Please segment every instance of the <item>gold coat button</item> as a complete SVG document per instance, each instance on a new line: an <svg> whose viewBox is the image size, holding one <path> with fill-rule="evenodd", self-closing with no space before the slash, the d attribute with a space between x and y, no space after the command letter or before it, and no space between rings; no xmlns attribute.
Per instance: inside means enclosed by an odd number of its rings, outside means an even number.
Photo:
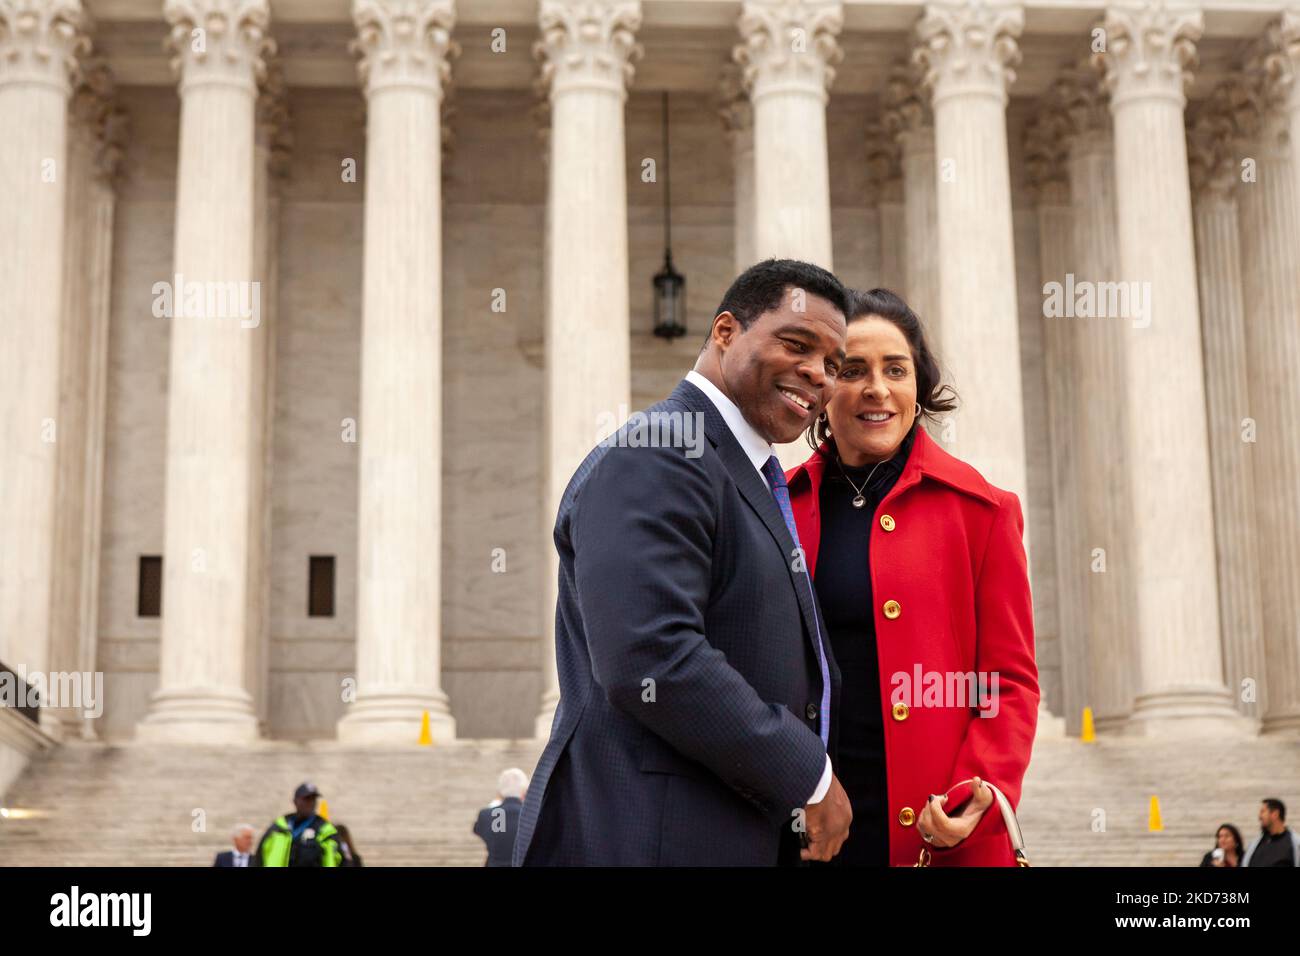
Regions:
<svg viewBox="0 0 1300 956"><path fill-rule="evenodd" d="M899 813L898 818L899 823L903 826L910 826L914 823L916 815L912 808L908 807L904 807Z"/></svg>
<svg viewBox="0 0 1300 956"><path fill-rule="evenodd" d="M901 701L894 704L892 710L893 719L897 721L903 721L907 719L909 715L909 707Z"/></svg>
<svg viewBox="0 0 1300 956"><path fill-rule="evenodd" d="M891 599L885 602L882 609L885 617L890 620L897 619L901 613L901 605L896 601Z"/></svg>
<svg viewBox="0 0 1300 956"><path fill-rule="evenodd" d="M880 524L884 531L891 532L894 530L896 525L895 520L890 514L882 514L880 518Z"/></svg>

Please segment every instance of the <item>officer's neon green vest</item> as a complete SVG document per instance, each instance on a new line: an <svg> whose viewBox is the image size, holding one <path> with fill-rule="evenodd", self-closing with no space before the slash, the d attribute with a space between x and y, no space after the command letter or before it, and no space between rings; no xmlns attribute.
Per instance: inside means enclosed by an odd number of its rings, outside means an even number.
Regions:
<svg viewBox="0 0 1300 956"><path fill-rule="evenodd" d="M288 867L293 838L292 830L285 816L281 816L273 823L271 832L265 837L261 850L263 867ZM322 866L327 867L339 867L342 860L336 837L337 829L327 821L323 821L316 833L316 840L322 851Z"/></svg>

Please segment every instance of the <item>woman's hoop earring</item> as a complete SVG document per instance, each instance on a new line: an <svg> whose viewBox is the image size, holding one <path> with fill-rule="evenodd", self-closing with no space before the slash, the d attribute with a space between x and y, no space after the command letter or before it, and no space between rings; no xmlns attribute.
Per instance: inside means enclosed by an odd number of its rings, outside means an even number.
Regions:
<svg viewBox="0 0 1300 956"><path fill-rule="evenodd" d="M919 403L916 403L915 410L915 417L920 417L922 413L922 408Z"/></svg>

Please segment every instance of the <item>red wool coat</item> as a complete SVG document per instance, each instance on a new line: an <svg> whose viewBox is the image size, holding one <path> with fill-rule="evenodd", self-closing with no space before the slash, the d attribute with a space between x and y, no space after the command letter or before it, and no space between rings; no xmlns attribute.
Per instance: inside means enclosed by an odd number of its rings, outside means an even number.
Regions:
<svg viewBox="0 0 1300 956"><path fill-rule="evenodd" d="M914 865L925 845L915 824L929 796L977 775L994 784L1017 806L1035 732L1039 692L1034 652L1032 610L1020 504L1016 495L991 486L975 469L944 451L920 428L902 474L877 509L871 532L870 569L885 738L891 865ZM792 508L809 570L815 577L820 534L819 491L825 467L835 465L823 456L825 445L805 463L787 472ZM949 849L933 849L931 865L1015 865L1009 839L995 801L966 840ZM988 716L978 716L979 697L972 697L954 676L973 672L996 691ZM953 814L970 797L971 787L965 783L951 791L944 811ZM934 695L939 686L949 688L942 701Z"/></svg>

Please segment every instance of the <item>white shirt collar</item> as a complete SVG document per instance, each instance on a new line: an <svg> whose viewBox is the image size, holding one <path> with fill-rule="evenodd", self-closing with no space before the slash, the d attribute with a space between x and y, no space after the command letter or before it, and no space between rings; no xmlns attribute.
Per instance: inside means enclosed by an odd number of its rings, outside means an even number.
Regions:
<svg viewBox="0 0 1300 956"><path fill-rule="evenodd" d="M738 407L710 381L693 369L686 374L686 379L705 393L718 410L728 427L755 468L762 475L764 465L775 452L773 446L764 439L748 422Z"/></svg>

